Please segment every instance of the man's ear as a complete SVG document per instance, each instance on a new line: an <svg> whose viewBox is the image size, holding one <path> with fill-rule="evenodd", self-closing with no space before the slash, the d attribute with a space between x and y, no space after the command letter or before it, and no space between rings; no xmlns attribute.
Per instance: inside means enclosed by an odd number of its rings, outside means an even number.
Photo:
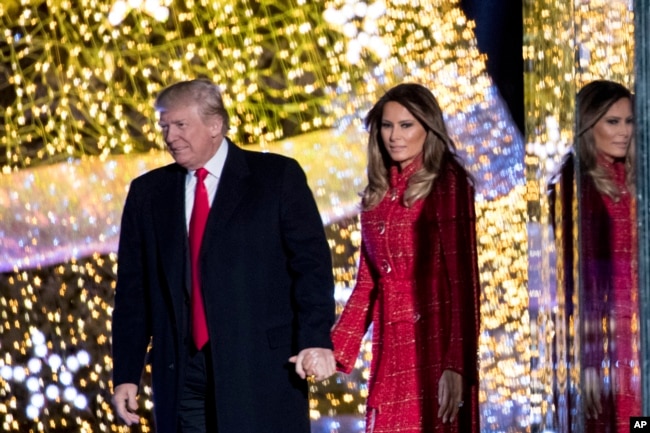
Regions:
<svg viewBox="0 0 650 433"><path fill-rule="evenodd" d="M214 116L214 118L211 124L211 134L213 138L219 135L222 135L223 124L223 120L221 116Z"/></svg>

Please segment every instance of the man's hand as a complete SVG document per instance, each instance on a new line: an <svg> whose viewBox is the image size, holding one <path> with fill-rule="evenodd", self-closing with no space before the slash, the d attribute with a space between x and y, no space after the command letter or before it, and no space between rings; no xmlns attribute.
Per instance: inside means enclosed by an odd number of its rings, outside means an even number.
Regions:
<svg viewBox="0 0 650 433"><path fill-rule="evenodd" d="M323 348L308 348L302 350L297 356L293 356L288 360L296 364L296 373L303 379L309 376L313 376L316 381L321 381L333 375L336 371L336 362L332 350Z"/></svg>
<svg viewBox="0 0 650 433"><path fill-rule="evenodd" d="M138 409L137 396L138 386L135 384L125 383L118 386L114 389L113 402L119 417L128 425L136 424L139 423L140 417L134 412Z"/></svg>
<svg viewBox="0 0 650 433"><path fill-rule="evenodd" d="M459 410L463 403L462 398L463 381L461 375L451 370L444 370L439 381L438 392L438 402L440 407L438 413L438 417L442 419L443 423L449 422L453 422Z"/></svg>

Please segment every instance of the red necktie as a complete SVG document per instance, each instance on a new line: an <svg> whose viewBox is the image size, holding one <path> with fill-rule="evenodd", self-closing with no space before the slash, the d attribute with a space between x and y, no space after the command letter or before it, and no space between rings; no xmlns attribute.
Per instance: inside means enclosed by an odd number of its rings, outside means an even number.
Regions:
<svg viewBox="0 0 650 433"><path fill-rule="evenodd" d="M199 254L204 231L210 207L204 180L208 174L207 170L203 168L198 168L195 173L197 179L193 209L190 220L189 231L189 238L192 288L191 297L192 334L196 346L199 350L206 344L209 339L201 286L201 282L199 264Z"/></svg>

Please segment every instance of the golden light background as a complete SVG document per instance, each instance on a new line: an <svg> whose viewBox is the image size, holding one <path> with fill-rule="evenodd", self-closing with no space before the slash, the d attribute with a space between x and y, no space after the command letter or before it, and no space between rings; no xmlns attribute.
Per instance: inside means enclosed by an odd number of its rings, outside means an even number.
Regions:
<svg viewBox="0 0 650 433"><path fill-rule="evenodd" d="M364 113L384 90L401 81L418 81L430 87L442 105L451 133L477 183L478 240L482 291L481 375L482 431L522 432L546 424L553 411L549 385L555 373L548 363L548 341L554 331L554 293L548 289L549 277L536 269L551 269L545 252L553 246L543 229L547 217L542 189L548 172L571 141L573 96L579 81L602 75L632 82L632 13L624 2L590 2L567 6L561 1L524 1L527 132L518 132L485 69L486 56L477 50L473 23L465 17L456 1L377 0L287 1L120 1L86 0L69 1L5 0L0 6L0 266L0 422L4 431L63 431L86 432L129 431L117 422L110 403L111 371L110 345L111 309L117 262L115 255L121 209L130 180L142 172L169 161L156 128L152 102L158 90L173 82L205 75L221 85L233 120L229 136L246 148L282 153L297 158L305 169L323 217L333 255L337 303L340 311L354 283L359 235L356 194L364 187L365 133L360 127ZM311 413L314 428L330 432L361 431L370 353L367 341L351 377L339 376L312 386ZM150 390L145 376L142 409L151 409ZM142 431L151 431L151 415L142 411Z"/></svg>

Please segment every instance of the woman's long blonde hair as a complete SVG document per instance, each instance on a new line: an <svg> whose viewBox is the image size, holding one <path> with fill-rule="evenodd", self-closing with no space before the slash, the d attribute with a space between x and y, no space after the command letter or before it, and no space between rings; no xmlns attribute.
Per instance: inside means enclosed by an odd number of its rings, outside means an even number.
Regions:
<svg viewBox="0 0 650 433"><path fill-rule="evenodd" d="M575 148L581 170L592 178L597 190L602 194L605 194L617 201L622 192L602 166L598 164L598 153L593 133L593 127L606 113L610 107L620 100L626 98L633 102L632 93L624 86L616 82L605 80L597 80L586 84L577 94L577 122ZM626 175L626 185L629 192L633 192L635 176L634 161L634 140L633 137L625 157Z"/></svg>
<svg viewBox="0 0 650 433"><path fill-rule="evenodd" d="M388 153L381 137L381 128L384 106L389 102L397 102L408 110L424 128L427 132L423 149L423 167L410 177L408 186L404 196L404 204L410 207L416 200L424 198L431 190L433 183L439 172L443 156L447 151L455 156L455 146L448 134L444 121L442 111L437 101L430 90L421 85L413 83L404 83L396 86L387 91L371 109L365 119L364 125L369 133L368 149L368 165L367 170L368 184L362 194L362 209L367 210L373 208L382 200L389 188L389 169L394 163Z"/></svg>

